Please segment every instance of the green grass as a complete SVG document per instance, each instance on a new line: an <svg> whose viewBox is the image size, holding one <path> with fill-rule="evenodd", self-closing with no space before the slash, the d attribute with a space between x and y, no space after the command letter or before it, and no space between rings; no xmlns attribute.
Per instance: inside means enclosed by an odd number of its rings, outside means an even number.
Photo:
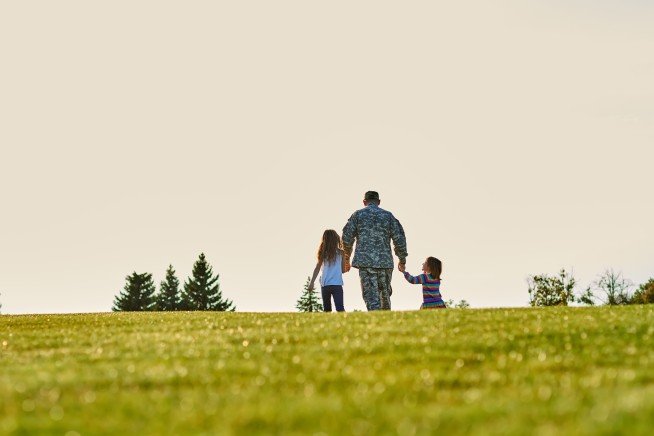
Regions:
<svg viewBox="0 0 654 436"><path fill-rule="evenodd" d="M294 314L290 313L135 313L21 316L0 316L0 434L98 434L400 434L543 434L649 434L654 426L654 305L629 307L448 310L403 312Z"/></svg>

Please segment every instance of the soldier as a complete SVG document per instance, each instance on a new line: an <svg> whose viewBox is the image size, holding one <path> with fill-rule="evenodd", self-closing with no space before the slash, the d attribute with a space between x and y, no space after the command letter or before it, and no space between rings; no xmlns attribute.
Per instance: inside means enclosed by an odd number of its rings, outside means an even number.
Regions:
<svg viewBox="0 0 654 436"><path fill-rule="evenodd" d="M346 272L351 266L359 269L363 298L369 311L374 310L391 310L390 297L392 293L391 281L394 264L390 244L392 239L395 253L399 260L399 265L405 265L407 255L406 240L403 228L398 220L389 212L379 207L380 201L378 193L374 191L365 192L363 203L366 207L355 212L349 219L343 230L342 238L346 260ZM356 240L356 250L350 266L350 256Z"/></svg>

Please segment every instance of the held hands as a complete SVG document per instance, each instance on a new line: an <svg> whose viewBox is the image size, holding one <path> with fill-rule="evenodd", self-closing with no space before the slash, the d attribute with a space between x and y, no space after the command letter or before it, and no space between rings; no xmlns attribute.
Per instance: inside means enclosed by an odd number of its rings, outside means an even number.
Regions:
<svg viewBox="0 0 654 436"><path fill-rule="evenodd" d="M351 267L350 259L349 256L343 256L342 263L342 273L346 273L350 271Z"/></svg>
<svg viewBox="0 0 654 436"><path fill-rule="evenodd" d="M405 263L398 263L398 270L403 273L405 272L406 267Z"/></svg>

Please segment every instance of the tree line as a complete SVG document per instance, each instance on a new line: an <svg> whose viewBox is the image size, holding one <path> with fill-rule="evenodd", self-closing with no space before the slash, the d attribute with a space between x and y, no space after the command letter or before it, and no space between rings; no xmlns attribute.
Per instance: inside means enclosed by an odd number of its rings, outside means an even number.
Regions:
<svg viewBox="0 0 654 436"><path fill-rule="evenodd" d="M631 280L625 278L621 272L616 272L612 269L608 269L599 275L597 279L581 291L575 289L577 282L573 274L561 269L558 275L552 276L545 274L529 276L527 280L530 306L555 306L562 305L566 306L573 302L588 305L619 305L650 304L654 303L654 277L637 287Z"/></svg>
<svg viewBox="0 0 654 436"><path fill-rule="evenodd" d="M122 291L115 298L112 309L116 312L121 311L235 311L236 308L231 300L224 298L220 290L219 279L219 274L214 275L212 267L207 261L205 256L202 252L193 267L192 274L185 282L182 290L173 266L169 264L165 279L160 284L158 294L151 273L140 273L134 272L126 278L126 282Z"/></svg>

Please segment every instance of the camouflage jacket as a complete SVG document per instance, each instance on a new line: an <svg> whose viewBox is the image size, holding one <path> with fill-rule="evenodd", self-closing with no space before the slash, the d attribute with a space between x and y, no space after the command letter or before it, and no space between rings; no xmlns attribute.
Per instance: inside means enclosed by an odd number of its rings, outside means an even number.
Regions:
<svg viewBox="0 0 654 436"><path fill-rule="evenodd" d="M346 256L350 256L356 240L356 250L350 265L354 267L361 267L394 269L394 262L391 252L390 242L393 241L395 254L401 262L405 262L407 255L406 239L404 231L400 223L391 212L385 210L374 204L369 204L368 206L355 212L350 218L343 229L342 239Z"/></svg>

